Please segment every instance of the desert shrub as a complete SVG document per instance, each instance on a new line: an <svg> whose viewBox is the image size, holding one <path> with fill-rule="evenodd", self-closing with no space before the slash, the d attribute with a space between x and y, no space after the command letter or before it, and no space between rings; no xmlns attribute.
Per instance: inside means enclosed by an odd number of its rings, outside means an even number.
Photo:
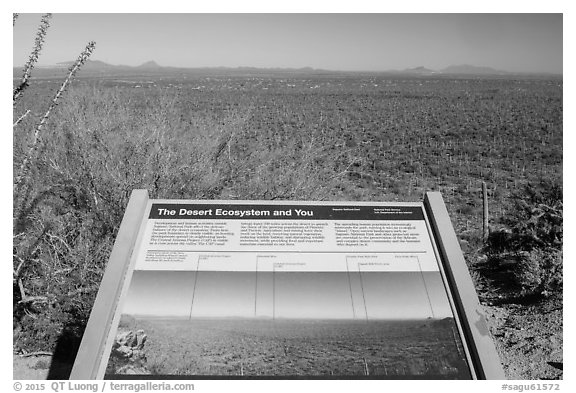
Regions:
<svg viewBox="0 0 576 393"><path fill-rule="evenodd" d="M37 361L31 368L37 370L42 370L49 369L50 367L50 362L46 359L41 359Z"/></svg>
<svg viewBox="0 0 576 393"><path fill-rule="evenodd" d="M512 195L514 200L513 209L501 220L507 230L494 233L488 241L489 246L496 251L514 250L519 251L531 251L535 249L561 249L563 237L563 212L562 187L558 182L544 181L538 185L528 184L523 190Z"/></svg>
<svg viewBox="0 0 576 393"><path fill-rule="evenodd" d="M523 254L514 270L516 279L524 292L529 293L540 294L544 296L549 296L562 289L563 280L563 267L562 250L548 249L534 249L531 251Z"/></svg>
<svg viewBox="0 0 576 393"><path fill-rule="evenodd" d="M14 290L15 323L20 331L14 345L21 350L51 350L61 338L62 328L77 320L86 322L132 189L147 189L152 198L233 199L323 199L339 184L354 157L349 150L334 152L319 131L309 129L254 132L250 124L253 115L250 105L240 106L216 119L209 115L187 109L190 105L188 95L157 89L138 92L79 85L70 88L44 130L41 152L30 166L26 192L15 193L14 249L18 274ZM25 151L26 139L24 134L15 134L15 151ZM15 154L16 167L22 159ZM20 282L24 291L24 297L18 287Z"/></svg>
<svg viewBox="0 0 576 393"><path fill-rule="evenodd" d="M39 307L32 312L28 311L18 320L21 327L15 341L15 350L27 352L42 351L48 350L53 352L55 357L62 361L73 361L81 340L87 319L87 313L80 310L67 299L55 299L55 301L46 307Z"/></svg>
<svg viewBox="0 0 576 393"><path fill-rule="evenodd" d="M512 263L511 271L514 281L520 289L522 295L529 295L548 296L561 291L563 283L563 261L562 254L563 232L563 211L562 186L557 182L547 180L537 185L528 184L523 191L513 194L514 201L513 208L506 217L501 220L505 227L491 233L487 240L485 248L489 260L494 264L503 266Z"/></svg>
<svg viewBox="0 0 576 393"><path fill-rule="evenodd" d="M20 351L53 350L72 355L79 342L95 293L94 278L101 275L103 266L90 264L109 244L105 229L91 210L89 194L77 183L60 171L46 154L47 140L50 136L51 121L56 110L75 75L88 59L95 48L95 42L90 42L69 69L46 101L35 99L31 81L31 74L41 52L50 23L51 14L44 14L41 19L32 53L24 67L22 78L14 83L13 98L14 172L13 193L13 314L15 349ZM14 13L14 25L18 17Z"/></svg>

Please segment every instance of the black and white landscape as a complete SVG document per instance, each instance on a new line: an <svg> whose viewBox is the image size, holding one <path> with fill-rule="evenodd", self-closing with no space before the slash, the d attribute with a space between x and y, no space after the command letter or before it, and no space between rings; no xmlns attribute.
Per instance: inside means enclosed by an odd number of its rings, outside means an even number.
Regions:
<svg viewBox="0 0 576 393"><path fill-rule="evenodd" d="M368 272L362 273L328 272L211 272L135 271L124 305L119 331L142 330L147 334L146 346L147 370L158 375L249 377L434 378L445 379L471 378L466 356L439 272Z"/></svg>

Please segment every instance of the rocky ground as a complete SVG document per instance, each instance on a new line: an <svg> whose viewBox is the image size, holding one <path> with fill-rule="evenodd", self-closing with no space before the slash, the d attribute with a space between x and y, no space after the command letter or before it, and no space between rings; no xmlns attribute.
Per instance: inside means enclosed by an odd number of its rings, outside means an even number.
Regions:
<svg viewBox="0 0 576 393"><path fill-rule="evenodd" d="M469 258L474 262L469 265L470 271L480 303L484 308L487 321L503 366L506 377L510 380L536 380L563 379L563 296L561 287L555 294L551 292L546 295L529 294L519 289L506 266L500 267L488 263L485 257L481 256L477 258Z"/></svg>
<svg viewBox="0 0 576 393"><path fill-rule="evenodd" d="M516 380L533 379L563 379L563 326L562 303L556 299L528 306L513 304L498 306L484 305L487 318L488 325L495 341L504 369L507 378Z"/></svg>
<svg viewBox="0 0 576 393"><path fill-rule="evenodd" d="M13 380L35 380L58 379L67 379L70 373L71 365L60 363L57 361L53 361L52 356L43 354L41 355L24 357L20 355L13 355Z"/></svg>

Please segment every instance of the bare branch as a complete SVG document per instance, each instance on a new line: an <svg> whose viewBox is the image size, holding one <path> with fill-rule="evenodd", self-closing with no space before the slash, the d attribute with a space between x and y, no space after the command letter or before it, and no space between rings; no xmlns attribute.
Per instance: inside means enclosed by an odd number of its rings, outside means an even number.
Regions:
<svg viewBox="0 0 576 393"><path fill-rule="evenodd" d="M18 303L18 304L37 303L49 303L49 301L47 297L45 296L28 296L26 297L21 299Z"/></svg>
<svg viewBox="0 0 576 393"><path fill-rule="evenodd" d="M18 280L20 276L22 269L23 268L26 261L17 255L14 255L14 258L18 259L19 263L17 267L13 272L13 278L14 280Z"/></svg>
<svg viewBox="0 0 576 393"><path fill-rule="evenodd" d="M19 355L20 357L25 358L23 357L41 356L53 356L53 354L52 352L42 351L37 351L35 352L27 353Z"/></svg>
<svg viewBox="0 0 576 393"><path fill-rule="evenodd" d="M46 235L47 236L51 239L55 239L62 243L68 251L69 252L71 252L71 249L67 242L65 240L58 236L49 232L47 232Z"/></svg>
<svg viewBox="0 0 576 393"><path fill-rule="evenodd" d="M52 111L56 106L60 98L70 82L80 68L88 59L94 50L95 48L95 41L90 41L85 49L80 55L74 64L70 67L68 75L60 87L50 104L48 109L42 118L35 131L32 145L30 148L26 157L21 165L20 170L15 182L15 188L19 185L28 172L31 160L33 159L39 146L40 136L43 127L46 123Z"/></svg>
<svg viewBox="0 0 576 393"><path fill-rule="evenodd" d="M14 128L30 113L30 110L27 110L23 115L19 117L13 125L13 129Z"/></svg>
<svg viewBox="0 0 576 393"><path fill-rule="evenodd" d="M38 59L43 46L46 34L49 27L52 14L48 13L43 15L36 36L34 47L24 68L23 78L17 88L13 92L13 104L15 104L17 99L22 96L23 91L26 89L32 71ZM14 17L14 24L16 19L15 17Z"/></svg>
<svg viewBox="0 0 576 393"><path fill-rule="evenodd" d="M18 287L20 292L21 298L22 299L26 298L25 288L24 287L21 279L18 279Z"/></svg>

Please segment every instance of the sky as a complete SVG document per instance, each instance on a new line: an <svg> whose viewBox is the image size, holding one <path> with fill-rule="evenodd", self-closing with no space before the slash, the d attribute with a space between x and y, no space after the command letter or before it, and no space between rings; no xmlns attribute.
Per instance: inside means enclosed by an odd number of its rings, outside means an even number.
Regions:
<svg viewBox="0 0 576 393"><path fill-rule="evenodd" d="M88 13L64 14L54 13L38 65L48 65L74 60L90 40L96 41L96 49L91 59L111 64L136 66L148 61L154 61L163 66L190 67L310 67L320 69L351 71L374 71L399 70L421 66L436 70L452 65L468 64L515 72L536 72L563 73L563 14L424 14L348 13L328 14L310 13L290 14L282 13L270 14L116 13ZM25 63L32 48L40 14L22 13L13 28L13 66L20 67Z"/></svg>

